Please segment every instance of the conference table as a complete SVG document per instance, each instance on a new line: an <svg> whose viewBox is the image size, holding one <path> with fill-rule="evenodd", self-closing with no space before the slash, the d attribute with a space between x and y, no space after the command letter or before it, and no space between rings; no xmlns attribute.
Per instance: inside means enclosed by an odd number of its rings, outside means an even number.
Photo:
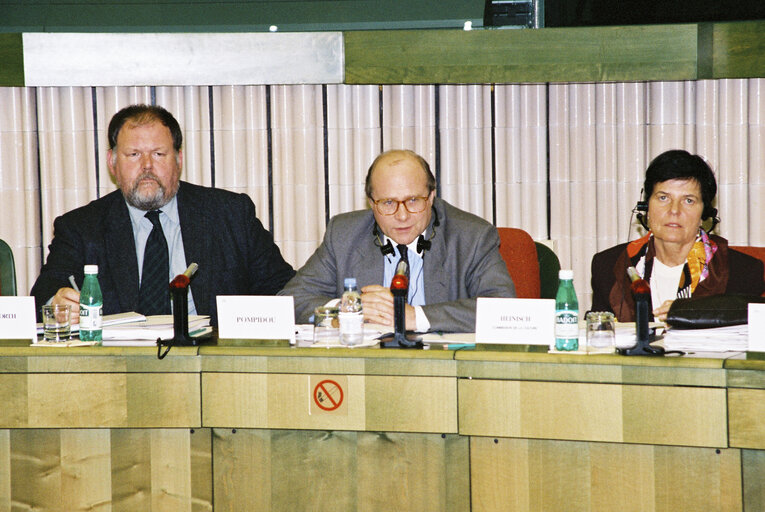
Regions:
<svg viewBox="0 0 765 512"><path fill-rule="evenodd" d="M585 355L549 354L544 347L478 345L474 350L347 348L297 348L286 346L229 346L214 342L197 347L174 347L163 360L152 347L81 347L59 348L0 345L0 510L365 511L698 511L765 510L765 353L734 353L704 357L626 357L613 354Z"/></svg>

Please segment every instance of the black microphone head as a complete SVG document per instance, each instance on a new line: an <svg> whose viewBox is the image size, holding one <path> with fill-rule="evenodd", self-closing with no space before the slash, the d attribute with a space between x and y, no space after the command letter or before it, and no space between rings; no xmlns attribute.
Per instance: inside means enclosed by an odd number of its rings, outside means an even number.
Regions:
<svg viewBox="0 0 765 512"><path fill-rule="evenodd" d="M424 235L420 235L417 241L416 250L418 253L422 253L427 250L430 250L432 244L430 240L425 239Z"/></svg>
<svg viewBox="0 0 765 512"><path fill-rule="evenodd" d="M389 239L384 245L380 245L380 249L383 256L390 254L395 254L395 251L393 246Z"/></svg>

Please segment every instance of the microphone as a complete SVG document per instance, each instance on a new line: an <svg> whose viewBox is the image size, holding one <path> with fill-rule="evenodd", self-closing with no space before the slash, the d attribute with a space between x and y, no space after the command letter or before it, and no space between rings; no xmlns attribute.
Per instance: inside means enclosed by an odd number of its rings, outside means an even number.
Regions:
<svg viewBox="0 0 765 512"><path fill-rule="evenodd" d="M191 263L183 273L178 275L170 282L170 289L185 288L189 285L191 277L195 274L198 269L198 263Z"/></svg>
<svg viewBox="0 0 765 512"><path fill-rule="evenodd" d="M395 274L391 281L390 290L393 296L394 306L394 331L393 335L387 335L381 338L381 347L423 348L423 346L420 340L415 336L407 336L406 329L406 307L408 294L409 280L407 277L408 267L408 263L402 260L397 265ZM386 342L391 343L386 346Z"/></svg>
<svg viewBox="0 0 765 512"><path fill-rule="evenodd" d="M651 300L651 292L649 283L645 280L641 278L634 267L630 266L627 270L627 272L631 281L630 290L635 301L636 315L635 326L636 324L636 344L633 348L619 349L619 353L626 355L664 355L664 349L660 347L654 347L650 345L653 337L649 324L652 315Z"/></svg>
<svg viewBox="0 0 765 512"><path fill-rule="evenodd" d="M199 344L202 338L192 338L189 333L188 314L188 288L191 277L195 274L198 269L198 263L191 263L183 273L176 276L169 284L171 298L173 306L173 338L168 340L157 339L158 353L158 358L163 359L174 345L181 346L194 346ZM168 347L162 354L161 350L162 346Z"/></svg>

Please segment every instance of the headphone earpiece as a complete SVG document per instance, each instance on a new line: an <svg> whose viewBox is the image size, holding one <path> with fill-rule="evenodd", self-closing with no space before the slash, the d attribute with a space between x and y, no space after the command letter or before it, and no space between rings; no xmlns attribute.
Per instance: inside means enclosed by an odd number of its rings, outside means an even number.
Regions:
<svg viewBox="0 0 765 512"><path fill-rule="evenodd" d="M421 254L425 251L430 250L432 244L431 240L436 236L436 227L440 225L438 214L434 207L432 211L434 217L432 227L433 227L431 235L427 239L422 235L419 236L417 242L416 251ZM377 223L375 223L373 227L373 235L375 238L374 244L379 247L383 256L390 254L396 254L390 239L383 245Z"/></svg>
<svg viewBox="0 0 765 512"><path fill-rule="evenodd" d="M385 244L382 244L382 240L381 240L378 228L376 222L373 228L373 235L375 238L375 242L374 240L375 245L379 247L381 252L383 256L390 254L394 254L395 252L392 244L389 239Z"/></svg>
<svg viewBox="0 0 765 512"><path fill-rule="evenodd" d="M636 205L633 210L636 215L636 217L645 230L649 230L647 215L648 209L648 201L638 201Z"/></svg>

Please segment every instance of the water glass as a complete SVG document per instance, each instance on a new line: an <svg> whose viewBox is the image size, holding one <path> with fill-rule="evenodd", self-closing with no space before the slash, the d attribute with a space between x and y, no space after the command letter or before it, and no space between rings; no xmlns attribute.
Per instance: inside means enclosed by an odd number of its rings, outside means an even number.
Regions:
<svg viewBox="0 0 765 512"><path fill-rule="evenodd" d="M314 309L314 342L326 342L337 341L339 338L339 308L336 306L321 306Z"/></svg>
<svg viewBox="0 0 765 512"><path fill-rule="evenodd" d="M52 342L64 342L69 340L71 332L71 309L70 305L56 304L51 304L42 306L43 330L43 336L45 341Z"/></svg>
<svg viewBox="0 0 765 512"><path fill-rule="evenodd" d="M615 346L615 321L614 314L610 312L588 312L586 316L586 330L587 346L600 349L611 348Z"/></svg>

